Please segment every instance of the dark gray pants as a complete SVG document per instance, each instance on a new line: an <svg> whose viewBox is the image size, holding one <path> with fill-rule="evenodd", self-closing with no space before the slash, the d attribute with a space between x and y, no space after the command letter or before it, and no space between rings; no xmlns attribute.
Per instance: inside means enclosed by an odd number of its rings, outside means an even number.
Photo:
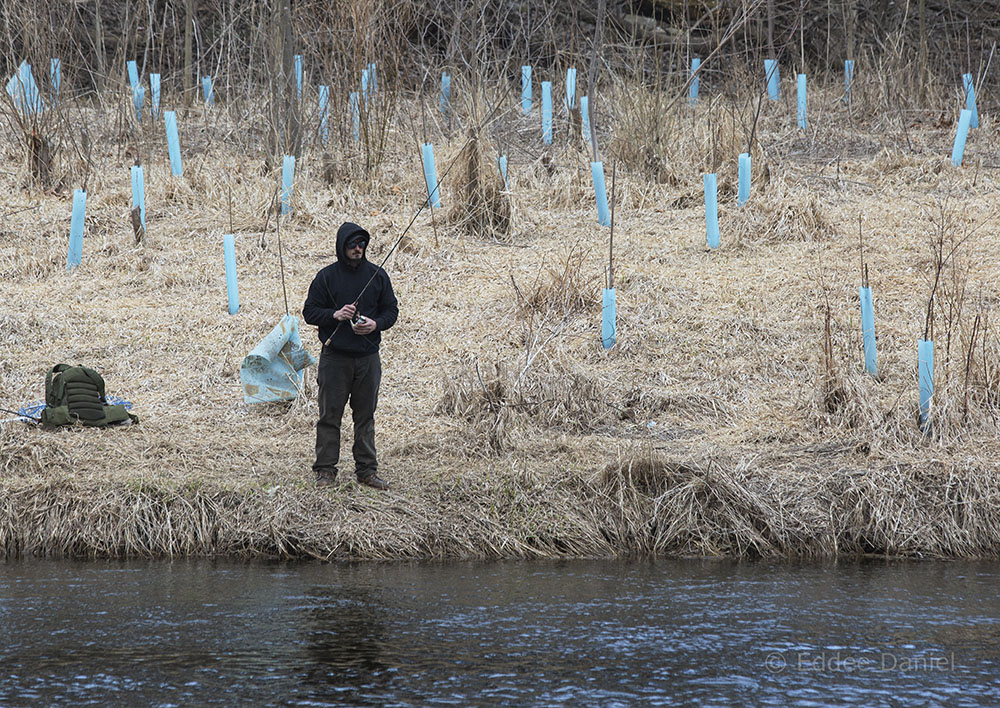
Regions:
<svg viewBox="0 0 1000 708"><path fill-rule="evenodd" d="M361 479L377 473L374 414L376 409L381 377L381 365L378 353L356 358L331 352L324 348L318 367L318 400L320 415L317 425L316 458L313 468L318 474L336 475L340 456L341 423L346 403L350 402L354 427L354 441L352 449L357 477Z"/></svg>

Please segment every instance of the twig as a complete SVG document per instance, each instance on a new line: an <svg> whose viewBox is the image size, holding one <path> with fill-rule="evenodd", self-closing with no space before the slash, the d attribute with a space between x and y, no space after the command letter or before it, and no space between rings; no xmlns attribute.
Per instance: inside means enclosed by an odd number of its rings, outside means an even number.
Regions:
<svg viewBox="0 0 1000 708"><path fill-rule="evenodd" d="M596 66L600 48L602 27L604 22L606 7L606 0L599 0L597 12L597 19L595 29L595 34L588 76L588 106L589 120L594 163L598 161L598 145L595 115L596 93L595 88Z"/></svg>
<svg viewBox="0 0 1000 708"><path fill-rule="evenodd" d="M611 204L610 215L609 257L608 278L608 288L613 290L613 243L614 225L615 203L616 168L617 160L613 161L612 176Z"/></svg>

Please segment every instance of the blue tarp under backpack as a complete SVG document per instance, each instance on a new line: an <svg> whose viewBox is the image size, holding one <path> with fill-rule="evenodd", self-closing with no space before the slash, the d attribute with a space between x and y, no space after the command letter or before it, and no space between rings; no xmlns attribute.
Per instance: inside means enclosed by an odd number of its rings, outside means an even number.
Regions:
<svg viewBox="0 0 1000 708"><path fill-rule="evenodd" d="M45 407L41 412L40 422L46 426L59 426L80 424L91 427L106 427L112 425L139 423L138 417L128 412L124 404L108 404L104 380L98 372L91 368L81 365L57 364L46 374L45 391Z"/></svg>

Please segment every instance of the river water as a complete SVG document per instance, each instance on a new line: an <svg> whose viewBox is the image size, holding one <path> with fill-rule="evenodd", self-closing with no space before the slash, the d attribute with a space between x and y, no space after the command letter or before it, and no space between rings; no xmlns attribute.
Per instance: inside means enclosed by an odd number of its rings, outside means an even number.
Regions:
<svg viewBox="0 0 1000 708"><path fill-rule="evenodd" d="M0 705L287 705L502 705L631 706L637 705L910 706L1000 706L1000 564L993 562L878 562L823 564L714 561L597 561L462 563L271 564L199 560L104 562L28 560L0 563Z"/></svg>

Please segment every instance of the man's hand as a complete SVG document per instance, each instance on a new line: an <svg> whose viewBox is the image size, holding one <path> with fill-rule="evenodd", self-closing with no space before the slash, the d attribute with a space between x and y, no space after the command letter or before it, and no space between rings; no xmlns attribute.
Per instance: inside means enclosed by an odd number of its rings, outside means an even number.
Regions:
<svg viewBox="0 0 1000 708"><path fill-rule="evenodd" d="M366 335L376 331L376 324L374 320L370 318L366 318L363 322L359 322L353 325L353 330L356 335Z"/></svg>
<svg viewBox="0 0 1000 708"><path fill-rule="evenodd" d="M356 312L356 308L354 304L348 304L336 311L334 315L335 319L342 321L347 321L352 320Z"/></svg>

